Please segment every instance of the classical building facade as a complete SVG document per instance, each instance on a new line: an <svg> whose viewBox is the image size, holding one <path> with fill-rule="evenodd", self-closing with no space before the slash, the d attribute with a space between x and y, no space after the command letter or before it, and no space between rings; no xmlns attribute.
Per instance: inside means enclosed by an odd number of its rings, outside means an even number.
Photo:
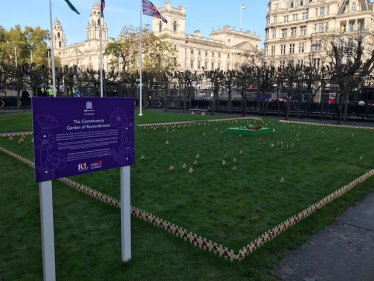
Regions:
<svg viewBox="0 0 374 281"><path fill-rule="evenodd" d="M185 31L186 17L185 10L185 6L180 6L177 8L173 8L170 2L166 1L163 7L159 8L160 13L167 19L168 23L164 23L160 19L152 18L152 31L157 35L168 34L168 40L177 52L177 61L179 65L179 70L201 71L218 69L225 70L233 69L237 66L244 62L247 58L260 52L260 47L261 41L260 37L255 34L248 31L243 32L237 31L229 26L225 26L221 29L214 31L206 38L200 36L200 31L195 31L193 35L187 35Z"/></svg>
<svg viewBox="0 0 374 281"><path fill-rule="evenodd" d="M84 69L87 68L99 69L100 61L100 6L96 0L91 10L88 23L86 29L86 41L79 43L75 43L71 45L67 46L66 39L64 35L62 25L58 19L54 20L53 26L52 37L54 41L55 51L55 55L61 58L62 65L72 66L76 65ZM115 40L112 38L108 38L108 30L105 21L102 26L102 48L104 52L108 43ZM105 70L109 69L109 62L110 58L106 56L103 56L103 66Z"/></svg>
<svg viewBox="0 0 374 281"><path fill-rule="evenodd" d="M226 26L221 29L212 32L208 38L200 37L200 31L195 31L193 35L187 35L185 32L185 22L186 18L185 7L173 8L170 2L166 1L163 7L159 8L160 13L169 21L166 24L156 18L152 18L152 31L157 35L168 34L168 40L177 51L177 62L179 66L176 70L185 71L183 70L199 71L216 69L228 70L233 68L242 63L252 55L262 51L260 50L261 38L254 33L237 31L233 28ZM91 10L88 24L86 28L87 36L85 41L67 46L66 40L61 23L56 19L53 25L53 37L55 48L55 55L60 57L63 65L77 65L83 68L89 68L98 69L100 60L99 53L100 39L99 35L100 13L100 6L96 0ZM107 27L105 22L102 27L102 45L104 50L108 43L115 40L112 38L108 38ZM109 69L110 57L103 56L103 65L105 70Z"/></svg>
<svg viewBox="0 0 374 281"><path fill-rule="evenodd" d="M284 64L291 60L295 63L304 64L311 62L317 65L321 63L321 56L323 39L327 36L333 34L341 34L360 31L364 28L373 28L374 10L374 5L368 0L270 0L268 4L265 46L265 55L268 62L278 65Z"/></svg>

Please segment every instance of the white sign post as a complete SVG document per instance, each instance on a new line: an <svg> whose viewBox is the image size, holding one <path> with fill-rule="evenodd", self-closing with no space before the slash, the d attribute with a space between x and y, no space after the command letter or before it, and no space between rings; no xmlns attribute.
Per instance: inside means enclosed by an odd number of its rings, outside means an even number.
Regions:
<svg viewBox="0 0 374 281"><path fill-rule="evenodd" d="M121 204L121 238L122 260L125 262L131 259L131 216L130 193L130 166L126 166L124 167L120 167L120 180L121 190L120 194Z"/></svg>
<svg viewBox="0 0 374 281"><path fill-rule="evenodd" d="M41 226L42 246L43 268L43 281L52 281L56 280L55 261L54 233L53 215L52 192L52 181L39 182L40 211L41 217Z"/></svg>

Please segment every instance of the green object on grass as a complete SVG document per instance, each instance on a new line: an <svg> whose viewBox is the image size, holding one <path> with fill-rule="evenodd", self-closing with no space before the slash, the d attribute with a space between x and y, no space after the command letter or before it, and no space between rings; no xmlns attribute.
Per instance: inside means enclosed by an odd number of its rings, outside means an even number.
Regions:
<svg viewBox="0 0 374 281"><path fill-rule="evenodd" d="M272 130L269 128L260 127L259 129L249 129L252 128L259 128L255 126L250 124L251 125L237 127L231 128L227 128L226 131L227 134L237 135L248 136L254 136L266 134L270 134Z"/></svg>

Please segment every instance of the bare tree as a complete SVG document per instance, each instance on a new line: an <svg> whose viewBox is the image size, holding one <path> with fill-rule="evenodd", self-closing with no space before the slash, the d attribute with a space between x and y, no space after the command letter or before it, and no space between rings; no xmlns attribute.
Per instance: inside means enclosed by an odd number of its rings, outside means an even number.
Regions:
<svg viewBox="0 0 374 281"><path fill-rule="evenodd" d="M249 86L255 82L255 77L256 79L255 72L255 67L247 64L243 64L243 66L242 64L237 72L236 70L235 77L237 86L241 88L240 92L241 94L242 101L241 102L241 113L244 117L247 110L247 106L246 93Z"/></svg>
<svg viewBox="0 0 374 281"><path fill-rule="evenodd" d="M328 38L328 44L326 44L326 53L328 57L328 70L330 71L331 81L339 86L339 88L342 92L342 98L337 99L339 108L338 120L338 124L341 124L342 113L344 113L343 120L346 123L349 96L353 90L358 88L362 82L362 78L370 74L374 69L374 49L368 41L372 39L372 35L369 30L359 26L357 30L352 30L351 32L331 34Z"/></svg>

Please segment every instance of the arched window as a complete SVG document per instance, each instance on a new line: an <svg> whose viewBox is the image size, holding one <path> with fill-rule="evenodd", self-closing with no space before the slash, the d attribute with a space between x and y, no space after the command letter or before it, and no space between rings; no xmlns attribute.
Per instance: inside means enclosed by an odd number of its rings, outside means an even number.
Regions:
<svg viewBox="0 0 374 281"><path fill-rule="evenodd" d="M58 32L57 37L60 38L60 32Z"/></svg>
<svg viewBox="0 0 374 281"><path fill-rule="evenodd" d="M99 20L98 18L97 23L100 27L100 19Z"/></svg>
<svg viewBox="0 0 374 281"><path fill-rule="evenodd" d="M354 12L356 7L356 3L354 1L351 6L351 11Z"/></svg>
<svg viewBox="0 0 374 281"><path fill-rule="evenodd" d="M162 22L160 20L159 25L159 32L163 31L162 30Z"/></svg>
<svg viewBox="0 0 374 281"><path fill-rule="evenodd" d="M177 23L175 20L173 23L173 32L177 32Z"/></svg>

